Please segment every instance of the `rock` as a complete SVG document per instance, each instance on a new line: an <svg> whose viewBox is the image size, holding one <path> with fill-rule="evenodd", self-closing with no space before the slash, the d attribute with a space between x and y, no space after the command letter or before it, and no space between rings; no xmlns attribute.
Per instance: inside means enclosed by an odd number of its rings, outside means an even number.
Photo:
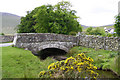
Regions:
<svg viewBox="0 0 120 80"><path fill-rule="evenodd" d="M104 56L102 55L97 55L100 56Z"/></svg>
<svg viewBox="0 0 120 80"><path fill-rule="evenodd" d="M68 58L64 56L53 56L53 59L55 59L59 61L64 60L66 60Z"/></svg>

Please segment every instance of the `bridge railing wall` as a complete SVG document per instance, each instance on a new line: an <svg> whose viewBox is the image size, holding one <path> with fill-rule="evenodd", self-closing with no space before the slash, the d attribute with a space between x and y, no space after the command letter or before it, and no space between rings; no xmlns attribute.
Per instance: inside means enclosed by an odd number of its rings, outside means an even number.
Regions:
<svg viewBox="0 0 120 80"><path fill-rule="evenodd" d="M20 43L18 42L27 43L35 43L40 42L53 41L67 42L75 42L76 44L77 38L76 37L67 35L60 34L46 33L20 33L16 34L17 36L17 42Z"/></svg>
<svg viewBox="0 0 120 80"><path fill-rule="evenodd" d="M71 48L77 44L78 43L76 43L78 39L76 39L78 38L73 36L60 34L48 33L17 33L15 36L14 42L13 40L15 46L21 48L29 48L36 49L45 45L49 44L53 44L54 45L55 44L67 47L67 48ZM49 45L48 47L50 47Z"/></svg>

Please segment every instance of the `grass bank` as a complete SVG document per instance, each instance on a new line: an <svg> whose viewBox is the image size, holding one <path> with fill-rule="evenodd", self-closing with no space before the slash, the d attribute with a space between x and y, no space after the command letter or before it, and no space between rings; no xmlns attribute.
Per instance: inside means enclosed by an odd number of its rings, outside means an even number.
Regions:
<svg viewBox="0 0 120 80"><path fill-rule="evenodd" d="M55 61L50 58L45 59L47 60L40 61L40 59L32 54L30 51L26 50L13 47L2 47L2 77L5 78L37 78L40 71L45 70L47 70L47 66L52 63Z"/></svg>
<svg viewBox="0 0 120 80"><path fill-rule="evenodd" d="M18 48L12 47L2 47L2 77L5 78L37 78L40 71L47 70L47 66L52 63L56 61L54 60L53 59L48 57L46 60L41 60L37 57L33 55L30 51ZM120 67L118 63L120 63L120 58L119 60L117 53L119 52L113 51L99 50L91 49L93 48L78 47L74 47L70 50L69 54L65 55L68 57L71 56L75 57L78 53L85 53L86 56L89 57L93 58L94 62L94 66L95 65L99 68L106 69L110 69L114 71L115 72L119 73L120 71L118 67Z"/></svg>
<svg viewBox="0 0 120 80"><path fill-rule="evenodd" d="M96 50L91 48L87 48L79 46L80 47L75 47L70 50L69 54L66 55L69 56L74 56L78 54L79 53L85 53L86 56L89 57L93 58L94 62L93 64L99 68L100 69L107 70L111 70L116 73L116 74L120 76L120 64L119 66L120 60L120 56L118 56L118 52L116 51L111 51L99 49ZM71 54L74 53L76 54Z"/></svg>

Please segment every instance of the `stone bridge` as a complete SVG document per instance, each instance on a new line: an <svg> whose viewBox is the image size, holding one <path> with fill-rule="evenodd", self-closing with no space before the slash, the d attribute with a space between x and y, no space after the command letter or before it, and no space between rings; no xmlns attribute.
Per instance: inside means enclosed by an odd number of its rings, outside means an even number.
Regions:
<svg viewBox="0 0 120 80"><path fill-rule="evenodd" d="M34 55L39 56L39 53L45 53L49 56L52 52L52 54L60 53L58 54L63 54L68 52L71 47L72 49L72 47L77 45L77 37L70 36L61 34L47 33L17 33L15 36L14 41L13 40L14 44L15 47L24 48L30 50Z"/></svg>
<svg viewBox="0 0 120 80"><path fill-rule="evenodd" d="M64 53L63 54L68 52L70 48L72 48L74 46L82 46L90 48L101 49L113 51L119 51L120 53L120 37L106 37L96 36L80 35L76 37L68 35L59 34L49 33L19 33L15 35L14 40L14 46L21 48L25 48L31 51L34 55L39 56L41 56L38 54L44 53L42 54L46 53L46 55L54 54L58 53L60 54Z"/></svg>

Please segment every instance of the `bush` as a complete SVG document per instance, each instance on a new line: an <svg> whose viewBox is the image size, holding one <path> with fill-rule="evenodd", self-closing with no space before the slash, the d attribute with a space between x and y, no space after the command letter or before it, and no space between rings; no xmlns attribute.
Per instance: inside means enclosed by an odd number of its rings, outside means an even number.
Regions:
<svg viewBox="0 0 120 80"><path fill-rule="evenodd" d="M75 36L77 33L78 32L73 32L73 31L68 34L71 35Z"/></svg>
<svg viewBox="0 0 120 80"><path fill-rule="evenodd" d="M109 33L108 32L107 37L112 37L113 35Z"/></svg>
<svg viewBox="0 0 120 80"><path fill-rule="evenodd" d="M94 29L91 27L89 27L89 29L88 27L86 31L88 35L90 35L92 30Z"/></svg>
<svg viewBox="0 0 120 80"><path fill-rule="evenodd" d="M42 71L39 73L39 77L42 78L47 78L45 77L54 78L86 78L90 79L93 78L97 78L98 75L99 74L94 71L95 69L96 71L97 67L92 65L93 59L89 57L87 58L84 53L80 53L82 54L78 54L74 59L74 57L70 57L65 60L59 61L56 62L49 65L48 67L48 71Z"/></svg>
<svg viewBox="0 0 120 80"><path fill-rule="evenodd" d="M108 57L108 58L112 58L118 55L115 53L110 53Z"/></svg>
<svg viewBox="0 0 120 80"><path fill-rule="evenodd" d="M4 33L0 33L0 35L6 35Z"/></svg>
<svg viewBox="0 0 120 80"><path fill-rule="evenodd" d="M116 33L112 34L108 33L107 36L108 37L117 37L117 34Z"/></svg>
<svg viewBox="0 0 120 80"><path fill-rule="evenodd" d="M106 34L104 30L99 28L98 27L93 30L93 28L91 27L89 27L86 32L87 32L87 35L97 35L106 36Z"/></svg>
<svg viewBox="0 0 120 80"><path fill-rule="evenodd" d="M113 37L117 37L117 34L115 33L114 32Z"/></svg>
<svg viewBox="0 0 120 80"><path fill-rule="evenodd" d="M105 31L99 28L97 28L91 32L91 35L105 35Z"/></svg>
<svg viewBox="0 0 120 80"><path fill-rule="evenodd" d="M116 34L120 37L120 14L118 14L115 18L115 24L114 25Z"/></svg>

